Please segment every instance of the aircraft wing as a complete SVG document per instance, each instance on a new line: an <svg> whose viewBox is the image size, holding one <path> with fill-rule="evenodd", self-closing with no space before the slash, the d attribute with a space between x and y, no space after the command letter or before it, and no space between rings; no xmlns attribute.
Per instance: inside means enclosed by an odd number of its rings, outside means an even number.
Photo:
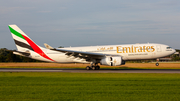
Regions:
<svg viewBox="0 0 180 101"><path fill-rule="evenodd" d="M99 53L85 52L72 50L68 50L61 48L63 49L58 48L54 48L45 43L46 44L44 44L46 48L52 50L62 52L66 54L68 56L72 56L76 58L79 58L86 59L86 61L88 61L94 59L101 59L105 57L106 56L111 56L113 55Z"/></svg>

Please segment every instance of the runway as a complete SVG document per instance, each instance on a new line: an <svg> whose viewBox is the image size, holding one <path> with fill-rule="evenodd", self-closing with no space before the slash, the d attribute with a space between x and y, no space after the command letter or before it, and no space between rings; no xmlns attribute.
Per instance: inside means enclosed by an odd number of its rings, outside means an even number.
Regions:
<svg viewBox="0 0 180 101"><path fill-rule="evenodd" d="M53 69L55 68L50 69L46 69L32 68L0 68L0 72L60 72L75 73L180 73L180 69L106 69L94 70L78 69Z"/></svg>

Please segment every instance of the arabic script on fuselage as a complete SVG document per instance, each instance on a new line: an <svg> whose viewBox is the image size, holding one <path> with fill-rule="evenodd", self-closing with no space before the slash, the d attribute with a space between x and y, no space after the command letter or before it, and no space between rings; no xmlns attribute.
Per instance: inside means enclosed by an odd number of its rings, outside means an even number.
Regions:
<svg viewBox="0 0 180 101"><path fill-rule="evenodd" d="M109 50L113 50L113 47L101 47L97 48L98 51L102 51Z"/></svg>

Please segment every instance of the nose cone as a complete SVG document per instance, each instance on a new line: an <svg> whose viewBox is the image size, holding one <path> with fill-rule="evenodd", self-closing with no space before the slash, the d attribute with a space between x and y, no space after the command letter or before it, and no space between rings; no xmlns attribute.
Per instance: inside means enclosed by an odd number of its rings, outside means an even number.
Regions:
<svg viewBox="0 0 180 101"><path fill-rule="evenodd" d="M177 51L175 49L172 49L172 54L173 54Z"/></svg>

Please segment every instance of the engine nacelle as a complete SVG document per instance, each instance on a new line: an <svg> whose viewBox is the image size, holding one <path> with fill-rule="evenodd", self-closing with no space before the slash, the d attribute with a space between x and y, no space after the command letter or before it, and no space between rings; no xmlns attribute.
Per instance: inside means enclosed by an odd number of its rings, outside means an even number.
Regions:
<svg viewBox="0 0 180 101"><path fill-rule="evenodd" d="M114 56L110 57L107 57L101 60L100 63L103 65L115 66L124 65L125 63L126 62L122 60L122 57L118 56Z"/></svg>

